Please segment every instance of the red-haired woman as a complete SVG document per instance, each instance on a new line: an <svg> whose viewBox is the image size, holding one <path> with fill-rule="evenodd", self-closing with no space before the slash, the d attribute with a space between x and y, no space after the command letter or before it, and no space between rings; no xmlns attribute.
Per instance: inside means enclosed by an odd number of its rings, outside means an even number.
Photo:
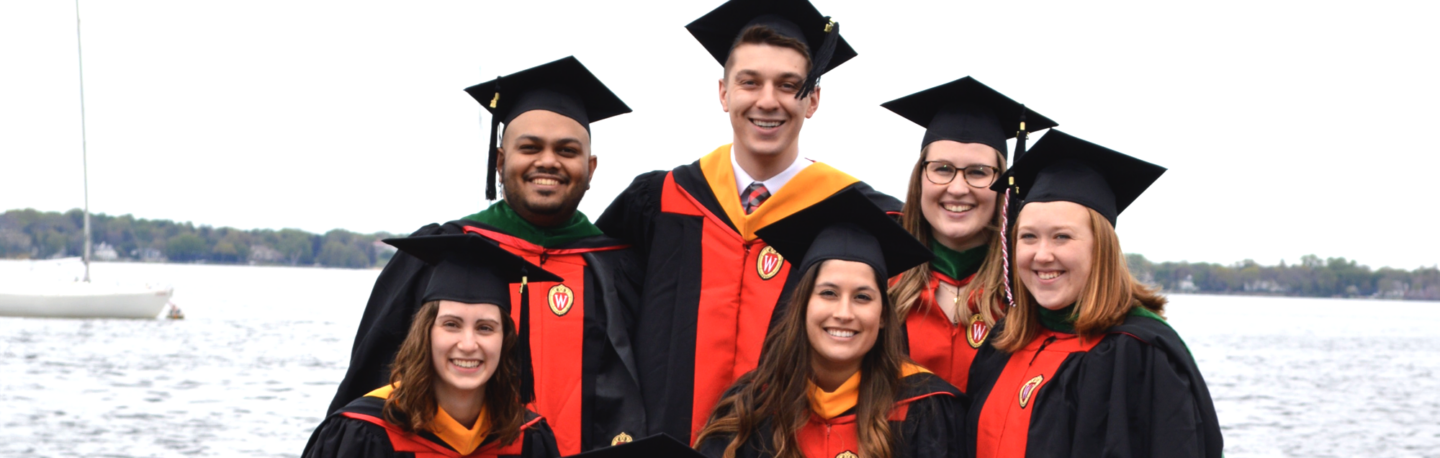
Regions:
<svg viewBox="0 0 1440 458"><path fill-rule="evenodd" d="M1000 193L989 188L1007 168L1007 140L1026 128L1037 130L1053 127L1055 123L968 76L882 105L926 128L919 157L912 171L901 222L907 231L934 251L935 258L891 279L890 297L905 322L908 356L964 391L974 355L1008 307L1005 286L1004 243L1001 236L1006 208Z"/></svg>
<svg viewBox="0 0 1440 458"><path fill-rule="evenodd" d="M559 457L553 434L542 418L524 408L530 398L528 341L509 316L511 283L561 280L477 235L445 235L391 239L385 241L435 267L421 305L395 358L389 385L376 389L331 415L314 431L302 456L308 457Z"/></svg>
<svg viewBox="0 0 1440 458"><path fill-rule="evenodd" d="M958 456L963 452L955 435L963 415L962 394L945 381L914 364L902 354L898 316L885 293L887 273L910 267L929 258L929 252L859 193L848 190L761 230L762 237L789 259L801 259L801 277L775 328L767 335L758 368L744 375L724 394L696 441L698 451L712 458L755 457L845 457Z"/></svg>
<svg viewBox="0 0 1440 458"><path fill-rule="evenodd" d="M1118 215L1164 172L1163 168L1052 130L1010 171L1025 200L1015 224L1015 307L996 328L994 337L979 351L971 369L968 394L973 398L964 437L977 458L1101 456L1146 457L1221 457L1222 439L1209 391L1185 344L1163 318L1165 299L1130 276L1114 227Z"/></svg>

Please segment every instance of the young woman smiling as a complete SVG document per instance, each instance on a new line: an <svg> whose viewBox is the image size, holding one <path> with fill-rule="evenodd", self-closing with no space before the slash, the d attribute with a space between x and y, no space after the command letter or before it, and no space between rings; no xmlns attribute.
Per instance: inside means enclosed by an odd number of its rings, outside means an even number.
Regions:
<svg viewBox="0 0 1440 458"><path fill-rule="evenodd" d="M696 441L698 451L710 457L835 457L960 456L962 450L954 434L963 415L962 394L945 381L916 365L903 355L898 315L885 293L887 272L900 271L927 260L929 252L857 191L846 191L761 230L762 236L789 259L803 259L798 270L803 274L776 328L767 335L758 367L740 378L722 397Z"/></svg>
<svg viewBox="0 0 1440 458"><path fill-rule="evenodd" d="M892 280L890 296L905 324L907 351L911 358L964 391L975 352L989 335L989 330L1008 308L1005 287L1004 242L1000 236L1005 210L1001 193L988 188L1006 171L1007 140L1028 127L1037 130L1053 127L1055 123L969 77L965 77L882 105L926 128L920 155L913 169L901 221L906 230L935 252L935 260L910 269Z"/></svg>
<svg viewBox="0 0 1440 458"><path fill-rule="evenodd" d="M967 393L973 398L964 437L976 458L1027 456L1219 457L1223 446L1215 411L1207 387L1185 344L1162 317L1165 299L1130 276L1114 227L1118 215L1164 172L1163 168L1052 130L1009 172L1025 200L1015 224L1015 306L974 359Z"/></svg>
<svg viewBox="0 0 1440 458"><path fill-rule="evenodd" d="M477 235L444 235L385 240L393 245L435 267L424 294L424 300L394 361L389 384L373 391L329 416L313 433L302 456L315 457L559 457L554 437L544 420L524 407L532 399L527 339L509 316L511 283L561 280Z"/></svg>

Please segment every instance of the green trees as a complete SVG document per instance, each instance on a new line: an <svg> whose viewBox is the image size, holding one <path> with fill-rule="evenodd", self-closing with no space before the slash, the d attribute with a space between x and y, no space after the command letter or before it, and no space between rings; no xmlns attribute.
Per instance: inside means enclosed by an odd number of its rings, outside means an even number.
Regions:
<svg viewBox="0 0 1440 458"><path fill-rule="evenodd" d="M114 217L103 214L91 214L93 242L112 245L122 260L224 263L231 264L288 265L364 268L382 264L389 259L388 252L376 253L375 240L394 236L388 233L360 234L337 229L322 236L295 229L245 231L227 227L218 228L161 220L137 219L130 215ZM27 209L0 212L0 258L17 259L81 256L83 248L83 212L79 210L57 213Z"/></svg>
<svg viewBox="0 0 1440 458"><path fill-rule="evenodd" d="M1276 266L1262 266L1250 259L1228 266L1218 264L1177 262L1152 263L1139 254L1128 254L1126 258L1132 274L1142 282L1158 285L1168 291L1211 293L1256 294L1319 297L1371 297L1397 299L1440 300L1440 267L1424 267L1411 271L1388 268L1373 270L1354 261L1343 258L1322 259L1314 255L1303 256L1299 264L1287 266L1283 261Z"/></svg>

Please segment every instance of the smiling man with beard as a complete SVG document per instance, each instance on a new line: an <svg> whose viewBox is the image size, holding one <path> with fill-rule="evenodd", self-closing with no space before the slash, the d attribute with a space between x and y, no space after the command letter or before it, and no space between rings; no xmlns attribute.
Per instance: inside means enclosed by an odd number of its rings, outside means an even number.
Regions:
<svg viewBox="0 0 1440 458"><path fill-rule="evenodd" d="M728 114L734 143L721 146L690 165L639 175L596 222L606 233L633 244L647 261L635 349L650 430L691 442L727 386L758 365L763 342L798 279L790 263L756 235L756 231L845 190L855 188L883 210L898 212L901 203L833 167L806 159L799 153L799 134L804 123L817 112L820 100L819 76L857 55L840 35L839 24L822 15L806 0L731 0L686 27L725 70L717 85L720 108Z"/></svg>
<svg viewBox="0 0 1440 458"><path fill-rule="evenodd" d="M591 149L590 123L631 110L572 56L465 89L492 115L486 197L494 200L496 173L501 177L505 198L482 211L448 223L426 225L413 236L477 233L495 241L504 249L564 279L558 282L529 282L522 298L519 284L510 291L518 305L509 313L530 336L528 350L534 365L534 410L552 426L561 454L570 455L643 437L645 420L630 338L633 314L627 307L638 302L636 284L641 264L624 244L605 235L576 209L589 186L598 162ZM329 409L333 412L352 400L384 384L391 364L424 292L431 267L402 252L392 258L376 282L355 339L349 368ZM496 144L496 129L504 122L503 142Z"/></svg>

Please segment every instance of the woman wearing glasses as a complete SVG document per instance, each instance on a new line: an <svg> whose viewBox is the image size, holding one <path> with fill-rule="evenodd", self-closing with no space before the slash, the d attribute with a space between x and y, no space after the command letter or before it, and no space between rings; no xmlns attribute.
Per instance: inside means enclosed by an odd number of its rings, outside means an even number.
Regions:
<svg viewBox="0 0 1440 458"><path fill-rule="evenodd" d="M906 326L908 353L912 359L964 391L972 359L996 321L1005 315L1006 305L1004 242L999 234L1004 223L1005 203L1000 193L988 189L1006 169L1007 141L1027 126L1034 131L1057 125L970 77L964 78L883 104L886 108L926 128L921 151L912 173L900 224L935 253L934 261L912 268L891 280L890 296Z"/></svg>

